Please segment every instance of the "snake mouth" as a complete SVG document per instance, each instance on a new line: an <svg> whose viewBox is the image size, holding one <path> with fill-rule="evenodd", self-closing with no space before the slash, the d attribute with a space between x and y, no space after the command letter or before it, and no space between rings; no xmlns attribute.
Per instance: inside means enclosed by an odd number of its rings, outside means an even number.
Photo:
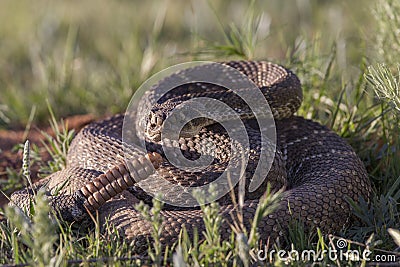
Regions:
<svg viewBox="0 0 400 267"><path fill-rule="evenodd" d="M184 123L176 121L172 126L176 126L168 129L164 129L165 118L153 113L150 117L148 121L145 133L149 141L156 142L161 142L161 135L164 134L167 136L179 132L179 138L191 138L197 135L204 127L215 123L215 121L211 119L205 118L197 118L193 119L181 126Z"/></svg>
<svg viewBox="0 0 400 267"><path fill-rule="evenodd" d="M211 119L207 118L199 117L201 118L197 118L193 119L185 124L181 130L180 133L180 137L189 138L193 137L199 133L203 128L207 126L215 123L215 121Z"/></svg>

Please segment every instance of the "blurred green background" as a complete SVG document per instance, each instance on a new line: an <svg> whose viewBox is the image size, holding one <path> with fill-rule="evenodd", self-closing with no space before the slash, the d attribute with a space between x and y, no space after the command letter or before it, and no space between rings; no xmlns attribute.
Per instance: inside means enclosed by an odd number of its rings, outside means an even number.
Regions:
<svg viewBox="0 0 400 267"><path fill-rule="evenodd" d="M330 56L335 48L335 63L344 76L357 73L362 58L369 55L372 49L367 45L369 38L373 35L369 1L364 0L342 1L310 0L282 1L278 0L262 1L208 1L204 0L146 1L99 0L79 1L26 1L2 0L0 4L0 128L26 124L30 115L34 115L35 122L46 122L48 115L46 100L47 98L57 115L62 117L75 114L90 113L100 116L124 111L134 90L153 73L173 64L193 60L222 60L238 58L268 59L296 69L296 55L312 52L314 56L322 58ZM231 45L239 36L241 51L232 51ZM323 73L325 66L311 65L310 71Z"/></svg>

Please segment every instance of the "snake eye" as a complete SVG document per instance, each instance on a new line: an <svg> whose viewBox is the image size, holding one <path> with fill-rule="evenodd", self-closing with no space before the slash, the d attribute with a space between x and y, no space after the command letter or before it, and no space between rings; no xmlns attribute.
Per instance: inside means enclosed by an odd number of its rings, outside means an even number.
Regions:
<svg viewBox="0 0 400 267"><path fill-rule="evenodd" d="M149 123L150 128L154 129L162 126L165 119L165 115L157 113L158 112L151 112L149 116L148 125Z"/></svg>

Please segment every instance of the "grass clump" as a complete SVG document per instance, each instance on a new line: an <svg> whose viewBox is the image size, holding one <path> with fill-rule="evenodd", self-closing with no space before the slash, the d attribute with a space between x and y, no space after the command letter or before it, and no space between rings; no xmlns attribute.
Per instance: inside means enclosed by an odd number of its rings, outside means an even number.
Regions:
<svg viewBox="0 0 400 267"><path fill-rule="evenodd" d="M203 213L204 229L200 234L195 228L190 238L187 229L183 228L177 245L173 255L173 262L179 266L207 266L211 265L228 266L249 266L256 263L263 264L257 257L259 235L258 230L258 226L262 218L273 212L277 206L278 201L281 195L278 193L272 194L268 187L267 191L262 198L253 218L250 222L250 230L244 227L243 217L241 216L239 207L231 214L224 215L230 216L234 223L230 225L231 231L227 229L221 229L223 223L227 224L227 217L221 217L219 204L216 201L206 205L207 199L214 199L217 195L216 188L210 185L209 192L196 191L195 194ZM222 231L231 233L229 239L222 239ZM237 201L233 200L234 204Z"/></svg>
<svg viewBox="0 0 400 267"><path fill-rule="evenodd" d="M67 155L70 145L75 134L75 132L73 129L69 130L67 124L62 120L58 123L55 116L52 108L47 101L48 106L48 110L50 114L50 120L49 120L51 128L54 133L54 137L51 135L43 131L41 132L45 139L42 143L52 160L47 162L47 166L42 166L41 173L46 174L50 174L65 168L67 159Z"/></svg>
<svg viewBox="0 0 400 267"><path fill-rule="evenodd" d="M62 258L62 253L56 256L56 252L53 247L58 238L56 230L56 223L49 218L50 210L50 206L42 189L34 195L34 204L32 201L29 217L19 208L15 206L6 208L5 214L9 221L9 229L2 224L3 236L7 238L1 243L9 248L13 253L12 257L16 263L26 261L29 265L44 266L57 266L61 264ZM32 182L30 176L30 154L29 141L26 141L24 147L22 173L32 187Z"/></svg>
<svg viewBox="0 0 400 267"><path fill-rule="evenodd" d="M142 202L139 203L135 208L140 211L142 215L147 221L151 222L152 229L151 234L151 238L152 242L149 245L148 254L152 262L155 266L161 266L166 264L165 260L163 263L163 252L162 245L160 239L163 230L162 223L163 219L161 215L161 211L164 204L155 197L153 200L153 206L149 211L149 207Z"/></svg>
<svg viewBox="0 0 400 267"><path fill-rule="evenodd" d="M6 210L5 214L9 220L10 228L6 228L2 227L4 231L10 230L11 239L3 240L7 242L4 245L8 246L13 253L12 257L15 263L25 262L31 265L40 266L59 266L63 259L63 251L59 251L56 253L54 246L58 240L57 225L49 218L50 208L43 191L38 191L38 192L35 198L34 213L30 221L22 211L15 207L11 207Z"/></svg>

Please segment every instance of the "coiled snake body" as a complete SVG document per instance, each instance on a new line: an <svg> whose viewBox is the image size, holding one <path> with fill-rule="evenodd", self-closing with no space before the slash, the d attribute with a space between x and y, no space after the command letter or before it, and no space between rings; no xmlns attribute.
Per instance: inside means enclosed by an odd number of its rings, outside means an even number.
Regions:
<svg viewBox="0 0 400 267"><path fill-rule="evenodd" d="M163 152L156 146L159 138L155 133L166 117L159 107L154 110L155 119L144 118L137 115L137 127L148 127L138 137L147 139L147 148L154 151L145 156L134 147L125 148L122 140L123 116L117 115L103 121L93 123L84 128L75 138L69 150L66 168L36 183L34 187L15 192L11 197L12 203L27 210L34 191L42 187L46 188L51 205L65 220L80 220L86 216L86 207L90 211L98 210L102 221L108 220L117 227L125 237L139 241L150 235L151 226L133 206L141 199L148 201L152 198L146 191L169 193L163 179L185 186L194 186L206 184L213 180L225 165L224 159L230 157L227 144L231 142L224 129L207 121L204 125L201 121L195 121L197 129L193 136L185 136L180 139L179 146L186 158L195 158L197 154L208 153L209 150L202 148L201 141L207 139L215 146L211 154L216 158L210 167L201 172L182 172L160 156ZM318 123L293 115L301 103L300 83L293 73L280 66L267 62L238 61L223 63L240 71L250 78L263 92L271 107L275 120L277 144L276 156L267 178L255 192L246 192L246 198L242 207L244 220L247 226L254 215L259 199L266 187L266 182L270 182L275 190L285 186L286 189L276 211L261 220L259 227L260 238L265 240L269 237L273 238L284 232L291 218L300 219L309 226L316 226L327 232L333 232L342 228L350 217L351 213L347 198L358 201L360 197L367 199L372 191L366 171L362 163L350 146L333 132ZM164 219L161 242L168 243L175 241L184 224L190 234L194 228L203 229L203 216L200 209L180 208L167 204L161 213ZM261 143L256 121L248 115L244 120L250 139L250 158L246 171L246 177L251 175L260 150ZM229 228L227 223L231 222L230 214L235 208L226 195L220 201L220 215L226 219L222 228L223 236L229 237ZM192 94L172 92L180 98L179 103L195 96L203 96L208 90L207 85L193 89ZM217 90L210 93L220 99L230 99L226 95L218 96ZM130 153L132 161L128 164L124 160L125 155ZM170 198L179 198L179 192L173 192ZM172 102L166 97L163 102ZM152 164L157 169L155 173Z"/></svg>

